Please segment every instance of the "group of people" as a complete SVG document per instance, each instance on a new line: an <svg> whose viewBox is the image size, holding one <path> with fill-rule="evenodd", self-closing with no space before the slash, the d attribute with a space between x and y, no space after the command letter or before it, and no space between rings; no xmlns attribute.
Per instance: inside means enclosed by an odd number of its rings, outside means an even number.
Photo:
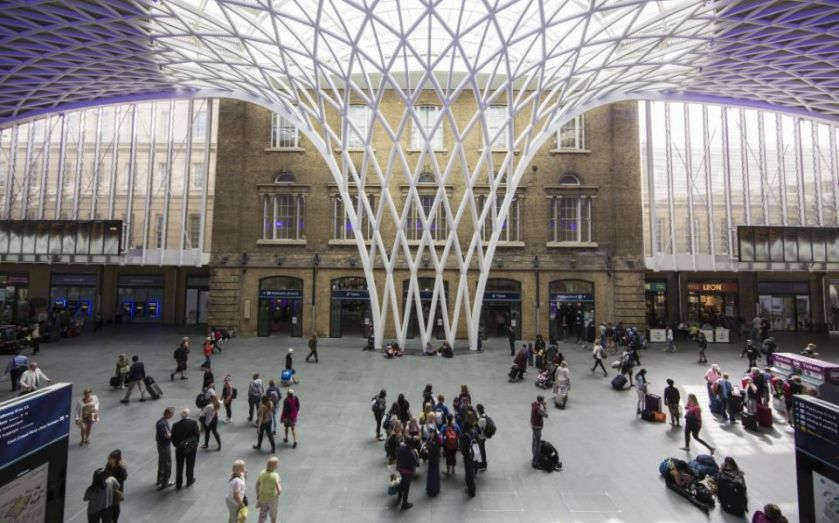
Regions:
<svg viewBox="0 0 839 523"><path fill-rule="evenodd" d="M89 523L118 523L121 511L121 504L125 497L125 485L128 475L126 464L123 460L121 450L117 449L111 452L104 467L94 470L91 485L84 491L83 500L87 502L87 518Z"/></svg>
<svg viewBox="0 0 839 523"><path fill-rule="evenodd" d="M409 501L410 486L421 460L427 462L426 492L429 497L435 497L440 491L440 466L441 454L445 464L444 476L452 477L456 474L457 456L459 452L462 456L467 494L474 498L477 490L476 479L477 471L487 470L486 441L495 434L495 424L487 414L482 404L474 404L469 387L463 384L449 408L442 394L435 395L432 384L427 384L422 393L422 412L418 417L412 414L409 401L402 394L387 408L387 392L383 389L371 399L371 407L376 423L376 439L385 441L385 455L389 466L390 494L397 494L397 503L404 511L414 505Z"/></svg>
<svg viewBox="0 0 839 523"><path fill-rule="evenodd" d="M33 392L43 386L50 384L51 381L40 368L38 363L34 361L30 361L28 357L22 354L22 352L19 348L9 359L4 372L4 376L9 374L11 385L11 391L24 395Z"/></svg>

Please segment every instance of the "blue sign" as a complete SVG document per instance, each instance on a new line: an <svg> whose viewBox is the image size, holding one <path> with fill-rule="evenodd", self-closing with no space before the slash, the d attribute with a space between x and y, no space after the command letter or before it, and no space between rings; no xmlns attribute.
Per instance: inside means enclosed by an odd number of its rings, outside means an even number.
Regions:
<svg viewBox="0 0 839 523"><path fill-rule="evenodd" d="M96 274L51 274L51 286L65 286L88 287L95 287L97 284L97 278Z"/></svg>
<svg viewBox="0 0 839 523"><path fill-rule="evenodd" d="M0 469L60 439L69 437L72 390L72 384L58 384L0 404Z"/></svg>
<svg viewBox="0 0 839 523"><path fill-rule="evenodd" d="M125 287L163 287L165 282L164 276L160 275L120 275L118 278L118 286Z"/></svg>
<svg viewBox="0 0 839 523"><path fill-rule="evenodd" d="M331 293L331 298L334 300L369 300L369 290L332 290Z"/></svg>
<svg viewBox="0 0 839 523"><path fill-rule="evenodd" d="M561 293L550 293L550 302L567 303L594 303L594 296L591 294L583 294Z"/></svg>
<svg viewBox="0 0 839 523"><path fill-rule="evenodd" d="M817 459L826 463L835 468L839 469L839 407L823 400L802 395L794 395L793 400L793 425L795 432L795 446L797 451L802 451Z"/></svg>
<svg viewBox="0 0 839 523"><path fill-rule="evenodd" d="M501 292L487 291L484 293L483 302L521 302L521 294L518 292Z"/></svg>
<svg viewBox="0 0 839 523"><path fill-rule="evenodd" d="M259 290L259 299L302 299L302 290Z"/></svg>

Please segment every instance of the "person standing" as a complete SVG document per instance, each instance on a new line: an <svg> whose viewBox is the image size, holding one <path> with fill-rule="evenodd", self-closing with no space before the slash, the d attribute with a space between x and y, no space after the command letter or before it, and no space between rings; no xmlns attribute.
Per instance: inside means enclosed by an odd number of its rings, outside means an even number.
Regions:
<svg viewBox="0 0 839 523"><path fill-rule="evenodd" d="M277 418L281 397L281 392L279 388L273 379L269 381L269 385L266 391L266 396L268 396L271 401L272 407L272 434L276 436L277 430Z"/></svg>
<svg viewBox="0 0 839 523"><path fill-rule="evenodd" d="M170 480L172 467L171 448L171 431L169 421L175 414L175 407L167 407L164 411L162 416L156 423L155 428L158 458L157 482L156 485L158 490L173 486L175 483Z"/></svg>
<svg viewBox="0 0 839 523"><path fill-rule="evenodd" d="M666 345L665 352L676 352L673 329L671 325L668 325L666 331Z"/></svg>
<svg viewBox="0 0 839 523"><path fill-rule="evenodd" d="M299 399L295 394L293 389L289 389L286 397L283 403L283 408L281 416L281 421L284 426L284 435L283 442L288 444L288 435L289 429L291 429L293 440L292 448L296 448L297 446L296 424L298 415L300 410L300 403Z"/></svg>
<svg viewBox="0 0 839 523"><path fill-rule="evenodd" d="M459 446L462 456L466 487L466 492L472 499L476 494L476 479L477 465L476 461L480 458L480 451L475 452L477 446L475 420L474 415L471 411L466 414L463 429L460 434L459 439Z"/></svg>
<svg viewBox="0 0 839 523"><path fill-rule="evenodd" d="M535 400L531 405L531 409L530 422L532 430L532 467L539 469L539 460L541 449L541 434L544 423L544 418L548 417L545 400L542 395L538 395Z"/></svg>
<svg viewBox="0 0 839 523"><path fill-rule="evenodd" d="M486 456L485 444L487 439L486 430L488 423L488 419L483 405L479 403L475 406L478 414L476 436L477 434L477 441L480 452L480 459L477 466L477 470L485 471L488 467Z"/></svg>
<svg viewBox="0 0 839 523"><path fill-rule="evenodd" d="M89 523L112 523L112 506L118 502L119 492L119 484L115 478L107 476L104 470L100 468L94 471L91 485L85 491L83 498L84 501L88 502L87 509L87 519Z"/></svg>
<svg viewBox="0 0 839 523"><path fill-rule="evenodd" d="M40 350L41 335L40 332L40 325L38 322L34 322L32 330L30 335L32 342L33 350L33 354L38 354Z"/></svg>
<svg viewBox="0 0 839 523"><path fill-rule="evenodd" d="M260 408L259 408L257 416L257 429L258 439L257 444L253 446L254 449L261 450L263 435L267 435L268 440L271 445L271 453L273 454L276 450L275 442L272 431L272 417L273 405L268 395L264 395L262 399Z"/></svg>
<svg viewBox="0 0 839 523"><path fill-rule="evenodd" d="M202 349L205 360L200 367L208 369L211 368L211 360L212 358L214 345L212 337L209 336L205 338Z"/></svg>
<svg viewBox="0 0 839 523"><path fill-rule="evenodd" d="M508 335L510 351L510 356L515 356L515 347L516 335L515 328L511 326L508 331Z"/></svg>
<svg viewBox="0 0 839 523"><path fill-rule="evenodd" d="M199 444L200 434L198 422L189 418L190 413L189 409L185 408L181 412L181 420L177 422L172 426L171 435L171 441L176 450L176 488L180 489L183 483L184 467L186 467L186 486L189 487L195 482L194 469L196 455Z"/></svg>
<svg viewBox="0 0 839 523"><path fill-rule="evenodd" d="M298 384L299 382L295 376L296 372L293 367L293 357L292 357L294 350L293 348L288 348L287 354L285 360L285 369L291 372L291 382L294 384Z"/></svg>
<svg viewBox="0 0 839 523"><path fill-rule="evenodd" d="M185 373L187 369L187 364L189 349L189 337L183 337L182 341L175 351L173 356L176 361L176 368L170 375L170 380L173 381L176 374L180 374L180 379L184 380L188 379Z"/></svg>
<svg viewBox="0 0 839 523"><path fill-rule="evenodd" d="M252 380L248 388L248 401L249 407L248 422L253 422L254 410L259 408L262 397L265 391L263 380L260 379L260 375L257 373L252 374Z"/></svg>
<svg viewBox="0 0 839 523"><path fill-rule="evenodd" d="M439 494L440 486L440 449L441 445L440 440L440 436L436 425L433 420L429 419L429 423L426 426L426 436L424 444L424 455L428 462L428 467L426 483L426 492L429 497L434 497Z"/></svg>
<svg viewBox="0 0 839 523"><path fill-rule="evenodd" d="M715 391L716 385L720 378L721 374L719 365L715 363L716 364L712 364L706 372L704 376L706 383L707 392L709 397L709 401L713 401L715 396Z"/></svg>
<svg viewBox="0 0 839 523"><path fill-rule="evenodd" d="M674 380L668 378L666 382L668 386L664 389L663 398L665 404L668 408L670 415L670 422L671 426L680 426L679 406L680 404L680 392L674 385Z"/></svg>
<svg viewBox="0 0 839 523"><path fill-rule="evenodd" d="M218 422L218 416L221 406L219 400L215 395L211 395L207 404L202 411L201 418L204 429L204 443L201 448L207 449L210 435L211 433L213 435L217 443L217 451L221 451L221 441L217 430Z"/></svg>
<svg viewBox="0 0 839 523"><path fill-rule="evenodd" d="M122 353L118 357L118 361L116 362L115 375L118 379L120 389L125 389L128 379L128 375L130 371L130 362L126 354Z"/></svg>
<svg viewBox="0 0 839 523"><path fill-rule="evenodd" d="M416 468L419 464L417 452L403 442L401 442L396 452L396 466L401 478L400 477L399 493L397 499L397 504L401 504L401 510L408 510L414 505L408 501L409 496L410 484L414 476Z"/></svg>
<svg viewBox="0 0 839 523"><path fill-rule="evenodd" d="M690 438L692 435L694 439L702 444L709 449L711 455L713 456L715 449L698 436L702 426L701 411L696 396L691 393L688 397L685 409L685 419L686 421L684 435L685 433L685 445L681 450L690 451Z"/></svg>
<svg viewBox="0 0 839 523"><path fill-rule="evenodd" d="M717 381L717 397L721 403L722 418L724 422L729 420L733 423L736 423L736 413L730 412L731 408L731 397L733 392L733 388L729 380L729 375L726 373L722 373L721 377Z"/></svg>
<svg viewBox="0 0 839 523"><path fill-rule="evenodd" d="M22 354L20 349L18 349L8 362L5 370L4 375L8 374L10 376L11 386L11 391L13 392L20 389L20 379L22 375L26 370L28 366L28 358Z"/></svg>
<svg viewBox="0 0 839 523"><path fill-rule="evenodd" d="M772 365L773 355L777 348L777 344L774 337L769 337L762 343L762 352L765 354L766 358L767 365Z"/></svg>
<svg viewBox="0 0 839 523"><path fill-rule="evenodd" d="M83 390L83 397L77 402L75 412L75 423L80 428L81 434L81 445L89 444L89 439L93 424L97 422L99 417L99 401L97 396L93 395L90 387Z"/></svg>
<svg viewBox="0 0 839 523"><path fill-rule="evenodd" d="M595 343L593 348L592 353L594 360L594 364L592 368L591 367L591 372L594 372L598 366L600 367L603 372L605 378L608 374L603 364L603 361L608 355L604 347L599 343Z"/></svg>
<svg viewBox="0 0 839 523"><path fill-rule="evenodd" d="M112 477L118 482L119 488L119 494L115 500L111 507L111 518L114 523L118 523L121 510L121 502L124 498L125 492L125 482L128 476L127 469L123 460L120 449L115 449L109 455L104 471L107 476Z"/></svg>
<svg viewBox="0 0 839 523"><path fill-rule="evenodd" d="M20 378L19 383L21 395L33 392L45 384L50 384L51 380L43 373L39 367L37 362L30 362L27 370L23 372Z"/></svg>
<svg viewBox="0 0 839 523"><path fill-rule="evenodd" d="M259 514L258 523L264 523L269 514L271 523L278 523L278 499L282 492L280 476L277 472L278 464L278 457L272 457L267 461L266 468L259 475L257 479L256 489L257 493L257 506L259 509Z"/></svg>
<svg viewBox="0 0 839 523"><path fill-rule="evenodd" d="M133 354L132 361L127 377L128 382L125 396L121 401L121 403L128 404L132 392L135 387L140 391L141 396L140 401L145 402L145 388L144 383L145 373L144 364L139 361L139 356Z"/></svg>
<svg viewBox="0 0 839 523"><path fill-rule="evenodd" d="M703 332L699 332L697 342L699 353L699 358L697 363L707 363L706 355L705 353L707 346L707 340Z"/></svg>
<svg viewBox="0 0 839 523"><path fill-rule="evenodd" d="M318 358L317 345L317 334L313 332L311 337L308 342L309 353L305 359L306 362L310 362L310 358L314 357L315 363L319 362Z"/></svg>
<svg viewBox="0 0 839 523"><path fill-rule="evenodd" d="M239 520L239 511L245 506L246 476L246 466L244 460L237 460L233 462L232 473L228 482L228 491L225 499L228 510L228 523L237 523Z"/></svg>
<svg viewBox="0 0 839 523"><path fill-rule="evenodd" d="M231 374L228 374L224 377L222 391L222 404L224 405L226 417L225 418L224 423L230 423L232 416L232 401L237 397L237 390L233 387Z"/></svg>
<svg viewBox="0 0 839 523"><path fill-rule="evenodd" d="M646 369L641 368L635 375L635 384L637 396L637 415L641 415L645 407L645 401L648 388L648 381L646 378Z"/></svg>
<svg viewBox="0 0 839 523"><path fill-rule="evenodd" d="M380 392L371 399L371 407L376 423L376 439L379 441L383 441L384 437L381 433L381 427L383 418L387 407L386 400L386 390L381 388Z"/></svg>
<svg viewBox="0 0 839 523"><path fill-rule="evenodd" d="M748 368L744 373L750 373L753 368L757 366L757 361L760 357L760 353L757 348L753 345L753 341L747 338L746 343L741 353L740 358L747 357L749 362Z"/></svg>

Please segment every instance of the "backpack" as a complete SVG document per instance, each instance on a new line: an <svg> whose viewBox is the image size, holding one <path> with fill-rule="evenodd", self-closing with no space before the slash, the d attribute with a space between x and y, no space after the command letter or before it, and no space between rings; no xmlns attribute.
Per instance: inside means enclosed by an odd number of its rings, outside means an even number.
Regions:
<svg viewBox="0 0 839 523"><path fill-rule="evenodd" d="M608 354L606 350L606 349L601 346L599 353L600 359L604 359L604 360L608 358Z"/></svg>
<svg viewBox="0 0 839 523"><path fill-rule="evenodd" d="M209 402L209 398L207 394L206 389L197 395L195 400L195 404L198 409L203 409Z"/></svg>
<svg viewBox="0 0 839 523"><path fill-rule="evenodd" d="M248 392L249 397L256 398L260 398L263 394L264 390L264 386L255 382L250 382Z"/></svg>
<svg viewBox="0 0 839 523"><path fill-rule="evenodd" d="M497 429L496 425L492 419L487 415L483 415L486 421L486 425L484 429L484 434L488 440L495 434Z"/></svg>
<svg viewBox="0 0 839 523"><path fill-rule="evenodd" d="M444 444L446 449L452 450L456 450L458 447L458 438L456 430L450 426L445 429L445 440Z"/></svg>
<svg viewBox="0 0 839 523"><path fill-rule="evenodd" d="M388 413L384 420L382 425L383 429L387 432L390 432L392 428L393 420L394 416L393 413Z"/></svg>
<svg viewBox="0 0 839 523"><path fill-rule="evenodd" d="M269 390L268 394L269 394L272 403L275 407L278 405L279 401L279 395L277 391L275 390Z"/></svg>
<svg viewBox="0 0 839 523"><path fill-rule="evenodd" d="M232 390L231 395L231 400L234 399L236 399L238 395L238 391L237 388L234 387Z"/></svg>
<svg viewBox="0 0 839 523"><path fill-rule="evenodd" d="M379 396L375 396L373 399L371 408L372 412L378 416L380 416L385 412L386 406L385 399Z"/></svg>
<svg viewBox="0 0 839 523"><path fill-rule="evenodd" d="M173 357L175 360L179 360L180 351L180 347L177 347L173 353Z"/></svg>

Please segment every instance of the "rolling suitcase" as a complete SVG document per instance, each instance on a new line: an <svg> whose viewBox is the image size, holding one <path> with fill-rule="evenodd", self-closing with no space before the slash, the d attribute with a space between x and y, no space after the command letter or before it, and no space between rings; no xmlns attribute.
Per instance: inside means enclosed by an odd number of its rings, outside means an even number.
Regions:
<svg viewBox="0 0 839 523"><path fill-rule="evenodd" d="M612 380L611 385L614 389L620 390L624 388L628 380L623 374L619 374Z"/></svg>
<svg viewBox="0 0 839 523"><path fill-rule="evenodd" d="M758 403L756 416L758 425L764 427L772 428L773 424L773 418L771 408L762 404Z"/></svg>
<svg viewBox="0 0 839 523"><path fill-rule="evenodd" d="M743 405L742 396L738 395L732 395L729 399L728 405L729 413L732 418L736 418L736 416L741 414Z"/></svg>
<svg viewBox="0 0 839 523"><path fill-rule="evenodd" d="M721 508L727 512L742 517L748 510L748 505L747 490L742 473L735 474L723 473L717 475L715 479L718 488L717 493Z"/></svg>
<svg viewBox="0 0 839 523"><path fill-rule="evenodd" d="M758 431L758 427L757 422L755 415L747 412L742 412L742 422L745 429L756 432Z"/></svg>
<svg viewBox="0 0 839 523"><path fill-rule="evenodd" d="M162 391L160 387L152 377L146 376L144 379L144 383L148 392L153 399L157 400L163 395Z"/></svg>
<svg viewBox="0 0 839 523"><path fill-rule="evenodd" d="M660 396L653 394L645 394L645 410L653 412L662 412L662 401Z"/></svg>
<svg viewBox="0 0 839 523"><path fill-rule="evenodd" d="M122 385L122 381L120 377L118 376L112 376L109 381L109 385L112 387L119 387Z"/></svg>
<svg viewBox="0 0 839 523"><path fill-rule="evenodd" d="M709 410L714 414L723 414L723 402L719 398L715 397L710 400Z"/></svg>

